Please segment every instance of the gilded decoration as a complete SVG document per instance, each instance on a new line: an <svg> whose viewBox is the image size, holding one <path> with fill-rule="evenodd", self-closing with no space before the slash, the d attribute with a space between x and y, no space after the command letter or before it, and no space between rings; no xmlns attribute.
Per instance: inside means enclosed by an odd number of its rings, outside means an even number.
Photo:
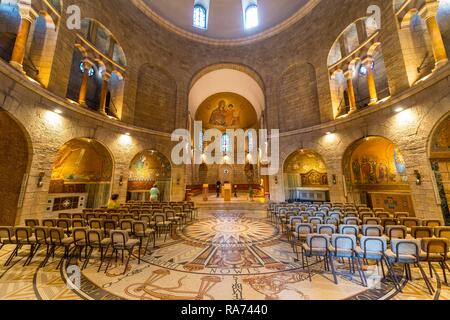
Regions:
<svg viewBox="0 0 450 320"><path fill-rule="evenodd" d="M128 190L148 190L156 181L170 180L171 171L171 167L170 163L165 156L158 152L151 150L147 150L137 155L133 160L130 167Z"/></svg>
<svg viewBox="0 0 450 320"><path fill-rule="evenodd" d="M233 129L240 129L257 128L258 124L257 114L251 103L243 97L234 93L218 93L208 98L201 104L196 113L195 120L203 122L203 128L206 129L215 128L220 130Z"/></svg>
<svg viewBox="0 0 450 320"><path fill-rule="evenodd" d="M110 182L112 174L112 160L105 147L93 139L82 138L72 140L63 145L57 154L56 159L53 164L53 169L51 179L53 181L64 181L64 183L87 183Z"/></svg>

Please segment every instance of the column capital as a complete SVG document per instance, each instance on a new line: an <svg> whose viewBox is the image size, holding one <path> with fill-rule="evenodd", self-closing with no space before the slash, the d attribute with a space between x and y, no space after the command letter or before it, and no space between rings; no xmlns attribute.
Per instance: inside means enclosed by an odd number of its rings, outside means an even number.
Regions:
<svg viewBox="0 0 450 320"><path fill-rule="evenodd" d="M109 81L112 75L113 74L107 71L108 70L103 70L102 75L102 79L105 81Z"/></svg>
<svg viewBox="0 0 450 320"><path fill-rule="evenodd" d="M350 69L349 69L345 71L344 72L344 77L348 80L352 79L354 75L354 71Z"/></svg>
<svg viewBox="0 0 450 320"><path fill-rule="evenodd" d="M374 60L373 56L367 56L362 60L362 64L363 64L367 67L371 67L373 62L374 62Z"/></svg>
<svg viewBox="0 0 450 320"><path fill-rule="evenodd" d="M87 71L88 71L94 66L94 62L93 62L87 58L84 58L82 61L84 70Z"/></svg>
<svg viewBox="0 0 450 320"><path fill-rule="evenodd" d="M439 1L435 0L428 0L430 1L426 1L424 5L420 8L419 13L420 17L426 21L432 18L435 18L437 14L439 6Z"/></svg>

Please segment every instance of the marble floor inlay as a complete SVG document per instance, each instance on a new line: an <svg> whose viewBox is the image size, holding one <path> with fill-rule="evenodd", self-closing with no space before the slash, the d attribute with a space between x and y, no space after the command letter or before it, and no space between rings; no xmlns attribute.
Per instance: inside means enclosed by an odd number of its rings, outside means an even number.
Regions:
<svg viewBox="0 0 450 320"><path fill-rule="evenodd" d="M311 282L308 273L297 259L289 242L270 221L263 210L219 210L199 209L199 218L165 240L163 236L157 240L155 249L148 251L139 264L137 260L138 250L134 252L125 274L121 256L117 260L113 259L107 273L105 262L98 273L100 253L95 251L86 269L81 271L79 287L68 286L67 279L73 279L73 265L83 265L74 257L70 264L64 264L60 269L56 268L62 252L57 252L54 258L43 268L38 267L45 255L45 249L40 251L29 266L23 267L29 249L23 248L8 267L3 266L14 246L4 246L0 252L0 299L103 299L224 300L272 299L287 300L339 299L450 299L450 290L438 268L434 268L432 282L437 291L432 296L428 293L419 272L413 267L413 282L402 281L403 293L396 293L390 280L382 280L381 273L374 264L366 268L365 273L369 280L369 289L362 286L358 275L350 272L347 264L336 261L339 285L335 285L331 273L324 271L323 262L310 258L312 277Z"/></svg>

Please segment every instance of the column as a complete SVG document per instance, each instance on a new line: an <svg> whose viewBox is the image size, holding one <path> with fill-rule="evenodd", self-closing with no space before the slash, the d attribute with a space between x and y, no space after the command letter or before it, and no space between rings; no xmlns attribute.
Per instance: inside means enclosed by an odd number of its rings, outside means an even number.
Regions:
<svg viewBox="0 0 450 320"><path fill-rule="evenodd" d="M82 81L80 88L79 98L78 101L80 105L85 106L86 102L86 98L88 86L89 76L89 71L93 65L89 60L85 59L84 61L83 59L83 65L84 69Z"/></svg>
<svg viewBox="0 0 450 320"><path fill-rule="evenodd" d="M424 7L420 11L420 16L425 20L430 38L434 56L436 67L439 67L448 62L448 58L445 47L442 37L440 29L436 19L439 3L438 1L434 1L425 3Z"/></svg>
<svg viewBox="0 0 450 320"><path fill-rule="evenodd" d="M356 101L354 88L353 83L353 73L351 70L347 70L344 75L347 81L347 88L349 100L350 108L349 114L351 114L357 111Z"/></svg>
<svg viewBox="0 0 450 320"><path fill-rule="evenodd" d="M18 70L23 71L23 63L25 55L27 43L28 41L29 33L33 19L28 15L22 16L20 25L15 42L10 63L13 66Z"/></svg>
<svg viewBox="0 0 450 320"><path fill-rule="evenodd" d="M375 104L378 100L378 99L375 80L374 73L373 69L372 69L374 61L372 57L368 57L361 63L363 63L367 70L367 83L369 92L370 100L369 106Z"/></svg>
<svg viewBox="0 0 450 320"><path fill-rule="evenodd" d="M104 70L103 77L103 82L101 91L100 98L99 112L105 115L106 115L106 101L108 90L109 81L111 76L112 75L105 71Z"/></svg>

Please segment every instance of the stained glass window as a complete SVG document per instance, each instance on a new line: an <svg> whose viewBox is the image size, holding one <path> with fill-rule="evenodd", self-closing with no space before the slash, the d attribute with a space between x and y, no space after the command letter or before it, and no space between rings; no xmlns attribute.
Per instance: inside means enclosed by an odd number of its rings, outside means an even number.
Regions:
<svg viewBox="0 0 450 320"><path fill-rule="evenodd" d="M245 25L246 29L257 27L259 23L258 12L258 8L256 4L250 4L245 11Z"/></svg>
<svg viewBox="0 0 450 320"><path fill-rule="evenodd" d="M221 148L223 153L229 153L231 150L230 140L230 136L226 133L222 135L222 140L221 142L222 148Z"/></svg>

